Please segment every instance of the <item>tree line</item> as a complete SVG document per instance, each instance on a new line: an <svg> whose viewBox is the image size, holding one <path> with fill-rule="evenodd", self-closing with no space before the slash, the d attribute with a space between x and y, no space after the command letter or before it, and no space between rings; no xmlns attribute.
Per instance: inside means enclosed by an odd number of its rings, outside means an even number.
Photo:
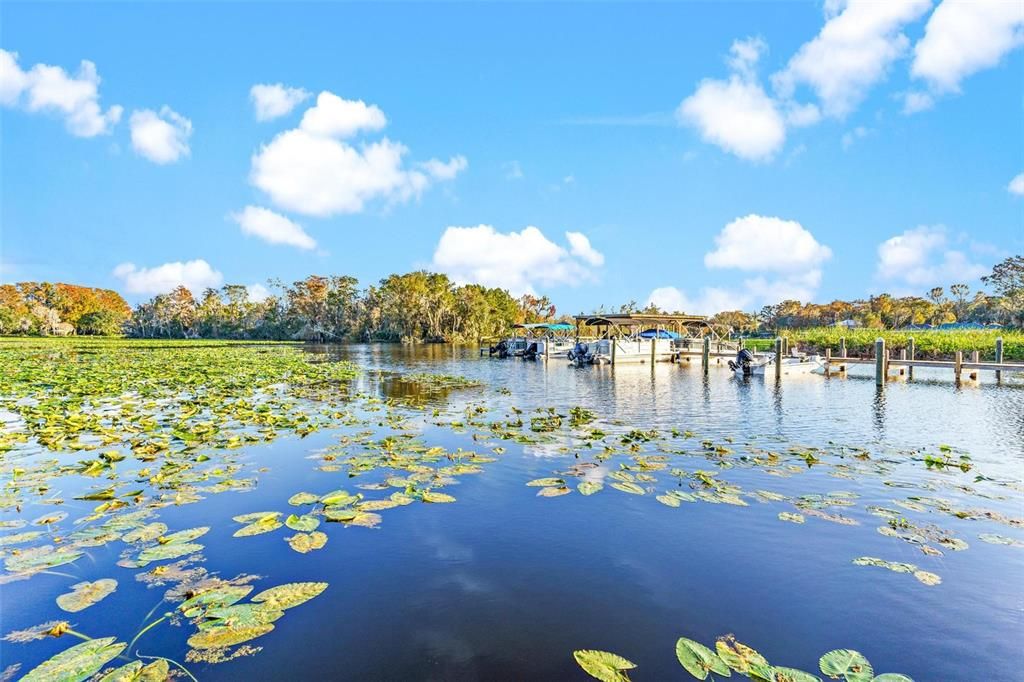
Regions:
<svg viewBox="0 0 1024 682"><path fill-rule="evenodd" d="M420 271L392 275L362 290L354 277L313 275L290 284L271 280L271 296L253 301L248 288L239 284L206 290L198 297L184 287L156 296L132 310L117 292L72 285L28 282L0 286L0 334L122 334L143 338L200 338L329 341L354 340L466 342L504 335L514 323L571 321L571 316L560 316L549 298L527 295L517 298L502 289L473 284L457 285L444 274ZM1012 256L997 264L982 281L989 291L972 292L966 283L932 289L924 296L877 295L866 299L819 304L788 300L755 312L727 311L716 314L712 320L741 332L826 326L844 322L870 328L892 328L960 322L1024 327L1024 256ZM673 312L631 302L618 307L616 312Z"/></svg>

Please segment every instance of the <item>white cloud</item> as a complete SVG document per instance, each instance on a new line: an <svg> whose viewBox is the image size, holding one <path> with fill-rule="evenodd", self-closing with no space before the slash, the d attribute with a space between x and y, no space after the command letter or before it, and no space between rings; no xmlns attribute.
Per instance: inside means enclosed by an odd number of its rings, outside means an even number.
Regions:
<svg viewBox="0 0 1024 682"><path fill-rule="evenodd" d="M66 129L75 136L90 137L109 133L119 120L123 112L122 106L112 106L105 112L100 108L98 88L101 81L93 61L82 60L77 76L70 76L62 67L39 64L24 72L17 64L17 54L0 49L0 105L15 106L21 103L30 112L54 113L63 117Z"/></svg>
<svg viewBox="0 0 1024 682"><path fill-rule="evenodd" d="M299 127L314 135L345 138L362 131L379 131L386 126L387 120L383 112L374 105L368 105L361 100L346 100L332 93L326 91L319 93L316 105L305 111Z"/></svg>
<svg viewBox="0 0 1024 682"><path fill-rule="evenodd" d="M266 286L258 283L254 283L246 287L248 299L250 302L257 303L263 302L273 294Z"/></svg>
<svg viewBox="0 0 1024 682"><path fill-rule="evenodd" d="M751 271L794 272L816 269L833 254L831 250L818 242L812 234L797 222L780 218L751 214L728 223L715 238L716 249L706 254L703 261L708 268L734 268Z"/></svg>
<svg viewBox="0 0 1024 682"><path fill-rule="evenodd" d="M418 197L434 182L450 180L469 165L464 157L456 156L445 162L433 158L410 167L405 164L406 146L386 138L355 146L339 139L363 130L380 130L386 123L383 113L375 106L345 100L325 91L318 98L317 105L307 110L299 127L281 133L260 148L251 160L250 182L267 194L277 206L302 214L322 217L362 212L367 203L378 199L391 203L401 202Z"/></svg>
<svg viewBox="0 0 1024 682"><path fill-rule="evenodd" d="M920 226L888 239L878 246L877 277L883 280L902 283L916 289L922 289L937 285L945 285L955 282L971 281L988 273L988 268L972 261L961 251L950 248L950 241L944 226Z"/></svg>
<svg viewBox="0 0 1024 682"><path fill-rule="evenodd" d="M133 111L130 120L132 146L136 152L153 162L161 165L177 162L181 157L190 155L189 139L192 133L191 121L164 105L159 113L149 109Z"/></svg>
<svg viewBox="0 0 1024 682"><path fill-rule="evenodd" d="M316 242L301 226L285 217L266 208L249 205L245 207L240 213L234 213L230 216L240 227L243 233L255 236L271 244L281 244L294 246L302 249L309 250L316 247Z"/></svg>
<svg viewBox="0 0 1024 682"><path fill-rule="evenodd" d="M1008 184L1007 189L1010 193L1019 196L1024 196L1024 171L1013 178Z"/></svg>
<svg viewBox="0 0 1024 682"><path fill-rule="evenodd" d="M806 84L814 90L828 115L841 118L849 113L864 97L871 86L884 78L890 65L907 52L909 39L900 32L903 26L921 17L931 6L930 0L897 0L880 2L876 0L849 0L838 15L839 3L833 3L826 8L827 21L818 35L800 48L790 60L786 68L773 76L773 83L779 95L786 99L791 98L799 84Z"/></svg>
<svg viewBox="0 0 1024 682"><path fill-rule="evenodd" d="M294 88L285 86L280 83L275 84L255 84L250 90L250 95L255 111L255 116L258 121L268 121L288 114L299 104L310 97L311 93L301 88Z"/></svg>
<svg viewBox="0 0 1024 682"><path fill-rule="evenodd" d="M653 289L646 302L647 305L654 305L667 312L674 312L704 315L712 315L725 310L742 310L747 309L754 303L750 292L711 287L701 289L697 296L692 297L676 287L668 286Z"/></svg>
<svg viewBox="0 0 1024 682"><path fill-rule="evenodd" d="M566 238L570 245L572 255L576 256L592 266L597 267L604 265L604 255L592 247L588 238L582 232L566 232Z"/></svg>
<svg viewBox="0 0 1024 682"><path fill-rule="evenodd" d="M199 259L185 262L173 262L150 268L140 268L131 262L119 264L113 271L113 275L122 281L124 288L128 293L153 295L167 293L179 286L184 286L197 295L207 288L217 288L224 282L222 273L212 268L205 260Z"/></svg>
<svg viewBox="0 0 1024 682"><path fill-rule="evenodd" d="M796 127L804 127L816 124L821 120L821 114L820 110L816 105L811 103L802 105L794 102L788 102L786 110L786 122L790 125Z"/></svg>
<svg viewBox="0 0 1024 682"><path fill-rule="evenodd" d="M529 226L518 232L500 233L488 224L474 227L448 227L442 235L435 250L431 266L436 271L447 273L458 283L479 283L487 286L507 288L513 295L536 292L536 286L576 285L592 280L593 274L587 266L597 265L598 260L603 261L603 256L592 248L585 236L579 233L566 233L572 252L548 239L537 227Z"/></svg>
<svg viewBox="0 0 1024 682"><path fill-rule="evenodd" d="M1024 44L1024 4L1018 0L944 0L932 14L926 26L924 37L915 45L911 72L913 76L925 79L937 92L959 92L962 80L977 72L997 65L1006 54Z"/></svg>
<svg viewBox="0 0 1024 682"><path fill-rule="evenodd" d="M734 42L728 62L733 72L728 80L703 79L695 92L681 103L676 112L678 122L697 128L704 140L747 160L768 160L783 146L786 134L785 122L775 103L765 92L757 80L755 70L756 63L766 46L760 38ZM795 116L797 120L804 120L810 112L802 111Z"/></svg>
<svg viewBox="0 0 1024 682"><path fill-rule="evenodd" d="M934 106L934 98L928 93L911 91L904 94L903 114L911 114L930 109Z"/></svg>

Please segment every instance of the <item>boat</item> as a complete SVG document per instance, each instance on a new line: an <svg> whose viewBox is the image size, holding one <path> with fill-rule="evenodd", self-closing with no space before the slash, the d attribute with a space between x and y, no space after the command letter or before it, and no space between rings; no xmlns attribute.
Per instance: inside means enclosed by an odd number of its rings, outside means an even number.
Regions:
<svg viewBox="0 0 1024 682"><path fill-rule="evenodd" d="M574 345L573 332L574 326L567 323L532 323L530 324L516 324L512 327L513 335L488 349L490 356L496 356L500 358L519 357L526 359L542 359L550 357L566 357Z"/></svg>
<svg viewBox="0 0 1024 682"><path fill-rule="evenodd" d="M576 317L576 343L567 356L574 365L581 366L588 364L646 363L674 361L677 351L676 344L689 336L685 331L689 325L708 325L704 316L631 313L601 315L582 315ZM582 333L584 329L592 330L596 340L585 340Z"/></svg>
<svg viewBox="0 0 1024 682"><path fill-rule="evenodd" d="M746 349L741 349L737 355L736 360L729 360L729 366L738 377L761 376L773 376L776 372L776 363L781 361L781 375L791 375L810 374L822 368L823 362L821 356L802 353L794 349L789 355L783 355L779 361L774 353L756 354Z"/></svg>

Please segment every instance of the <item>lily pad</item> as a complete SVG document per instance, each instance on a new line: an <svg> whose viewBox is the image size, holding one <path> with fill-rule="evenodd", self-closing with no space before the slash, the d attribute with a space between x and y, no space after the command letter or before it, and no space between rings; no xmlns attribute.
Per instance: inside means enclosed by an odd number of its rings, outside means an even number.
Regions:
<svg viewBox="0 0 1024 682"><path fill-rule="evenodd" d="M681 506L682 502L679 498L673 495L665 494L656 496L656 500L661 503L667 506L677 508Z"/></svg>
<svg viewBox="0 0 1024 682"><path fill-rule="evenodd" d="M188 645L198 650L228 647L255 639L270 632L274 629L274 625L269 623L250 626L232 627L223 626L201 630L187 639Z"/></svg>
<svg viewBox="0 0 1024 682"><path fill-rule="evenodd" d="M422 501L430 503L451 503L456 501L456 498L447 494L434 491L424 491L422 494Z"/></svg>
<svg viewBox="0 0 1024 682"><path fill-rule="evenodd" d="M599 491L604 487L601 482L595 481L584 480L577 485L577 489L582 495L587 496L591 495Z"/></svg>
<svg viewBox="0 0 1024 682"><path fill-rule="evenodd" d="M321 500L320 496L306 492L301 492L293 495L288 499L288 504L294 506L301 506L315 503Z"/></svg>
<svg viewBox="0 0 1024 682"><path fill-rule="evenodd" d="M716 652L719 658L731 669L754 679L771 680L772 668L763 657L755 650L737 641L730 636L717 640L716 645Z"/></svg>
<svg viewBox="0 0 1024 682"><path fill-rule="evenodd" d="M790 668L776 666L772 668L773 675L772 682L821 682L820 678L807 672Z"/></svg>
<svg viewBox="0 0 1024 682"><path fill-rule="evenodd" d="M305 514L300 516L292 514L286 518L285 525L289 528L296 531L307 532L313 531L319 526L320 522L318 518L312 515Z"/></svg>
<svg viewBox="0 0 1024 682"><path fill-rule="evenodd" d="M571 489L563 485L558 487L545 487L538 491L537 496L546 497L555 497L565 495L571 493Z"/></svg>
<svg viewBox="0 0 1024 682"><path fill-rule="evenodd" d="M229 584L214 587L193 596L181 604L178 608L188 616L192 617L199 614L194 610L202 608L231 606L248 595L254 588L250 585L233 585Z"/></svg>
<svg viewBox="0 0 1024 682"><path fill-rule="evenodd" d="M802 524L806 521L804 515L797 513L785 512L781 512L777 515L780 520L798 524Z"/></svg>
<svg viewBox="0 0 1024 682"><path fill-rule="evenodd" d="M942 581L941 577L936 574L926 571L916 570L913 575L918 581L926 585L931 586L939 585Z"/></svg>
<svg viewBox="0 0 1024 682"><path fill-rule="evenodd" d="M226 627L233 628L258 626L276 621L284 615L284 610L271 608L267 603L242 603L208 609L203 615L208 619L199 625L199 629L209 629L215 627Z"/></svg>
<svg viewBox="0 0 1024 682"><path fill-rule="evenodd" d="M834 679L843 679L847 682L871 682L874 675L872 667L866 658L857 651L844 649L829 651L819 659L819 666L823 674Z"/></svg>
<svg viewBox="0 0 1024 682"><path fill-rule="evenodd" d="M913 679L905 675L897 673L884 673L873 678L872 682L914 682Z"/></svg>
<svg viewBox="0 0 1024 682"><path fill-rule="evenodd" d="M169 663L165 660L159 659L145 666L142 661L133 661L112 671L100 679L99 682L163 682L169 678Z"/></svg>
<svg viewBox="0 0 1024 682"><path fill-rule="evenodd" d="M280 585L261 592L251 598L253 602L264 603L270 608L277 610L286 610L303 603L321 594L329 585L325 582L298 582Z"/></svg>
<svg viewBox="0 0 1024 682"><path fill-rule="evenodd" d="M610 484L612 487L621 491L637 495L644 495L645 493L644 489L640 486L631 482L623 482L617 481Z"/></svg>
<svg viewBox="0 0 1024 682"><path fill-rule="evenodd" d="M190 542L193 540L206 534L211 529L208 527L196 527L176 532L158 539L159 544L177 544Z"/></svg>
<svg viewBox="0 0 1024 682"><path fill-rule="evenodd" d="M731 676L731 670L719 656L709 648L698 642L685 638L678 638L676 645L676 655L681 665L692 675L696 678L702 680L706 679L710 671L725 678Z"/></svg>
<svg viewBox="0 0 1024 682"><path fill-rule="evenodd" d="M72 586L72 592L60 595L56 599L56 603L62 610L73 613L81 611L109 596L116 590L118 583L113 579L101 579L94 582L81 582Z"/></svg>
<svg viewBox="0 0 1024 682"><path fill-rule="evenodd" d="M38 666L21 679L21 682L77 682L84 680L98 672L105 664L119 655L126 647L126 643L115 643L115 636L89 640L76 645L52 657Z"/></svg>
<svg viewBox="0 0 1024 682"><path fill-rule="evenodd" d="M286 539L293 550L304 554L317 549L324 547L328 539L325 533L319 531L315 531L310 533L299 533Z"/></svg>
<svg viewBox="0 0 1024 682"><path fill-rule="evenodd" d="M138 556L138 561L143 565L150 562L175 558L189 554L202 551L205 547L201 544L195 543L173 543L169 544L159 545L142 550Z"/></svg>
<svg viewBox="0 0 1024 682"><path fill-rule="evenodd" d="M578 650L573 652L573 656L582 669L592 677L603 682L628 682L630 678L625 671L636 668L635 664L620 656L606 651L588 650Z"/></svg>
<svg viewBox="0 0 1024 682"><path fill-rule="evenodd" d="M563 479L559 478L550 477L548 478L541 478L532 480L526 483L527 486L540 487L552 487L550 486L559 487L564 486L565 482Z"/></svg>

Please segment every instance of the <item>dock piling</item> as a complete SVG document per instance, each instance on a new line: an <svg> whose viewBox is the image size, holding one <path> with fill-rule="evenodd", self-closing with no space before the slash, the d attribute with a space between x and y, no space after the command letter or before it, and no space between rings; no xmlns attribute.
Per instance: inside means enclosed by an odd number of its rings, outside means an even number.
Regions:
<svg viewBox="0 0 1024 682"><path fill-rule="evenodd" d="M846 340L844 336L840 338L839 353L840 358L847 358Z"/></svg>
<svg viewBox="0 0 1024 682"><path fill-rule="evenodd" d="M971 362L976 364L980 362L980 352L976 350L971 353ZM975 368L969 374L969 378L972 380L977 380L979 376L979 371Z"/></svg>
<svg viewBox="0 0 1024 682"><path fill-rule="evenodd" d="M710 360L710 336L703 336L702 365L703 373L708 375Z"/></svg>
<svg viewBox="0 0 1024 682"><path fill-rule="evenodd" d="M825 376L829 376L831 367L831 348L825 348L825 359L824 370Z"/></svg>
<svg viewBox="0 0 1024 682"><path fill-rule="evenodd" d="M998 337L995 342L995 362L1001 364L1003 361L1003 341L1002 337ZM1002 374L1002 370L996 370L995 373L996 382L1001 384Z"/></svg>
<svg viewBox="0 0 1024 682"><path fill-rule="evenodd" d="M913 378L913 364L912 364L916 354L915 341L913 337L908 338L908 358L911 363L907 366L908 374L908 378Z"/></svg>
<svg viewBox="0 0 1024 682"><path fill-rule="evenodd" d="M961 380L962 369L963 359L963 352L959 350L955 352L954 367L955 380L958 385Z"/></svg>
<svg viewBox="0 0 1024 682"><path fill-rule="evenodd" d="M887 369L886 364L886 355L885 340L880 337L875 340L875 377L877 386L883 386L885 382Z"/></svg>
<svg viewBox="0 0 1024 682"><path fill-rule="evenodd" d="M782 337L777 337L775 344L775 375L777 380L781 378L782 370L783 346L784 341Z"/></svg>

